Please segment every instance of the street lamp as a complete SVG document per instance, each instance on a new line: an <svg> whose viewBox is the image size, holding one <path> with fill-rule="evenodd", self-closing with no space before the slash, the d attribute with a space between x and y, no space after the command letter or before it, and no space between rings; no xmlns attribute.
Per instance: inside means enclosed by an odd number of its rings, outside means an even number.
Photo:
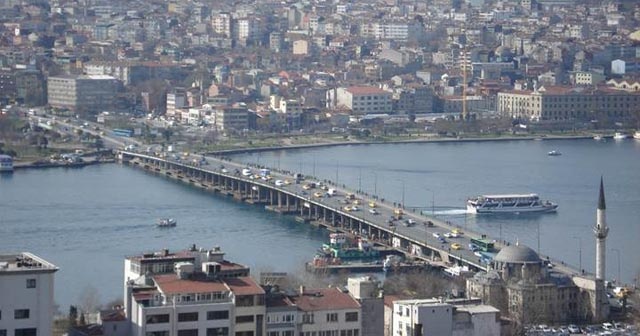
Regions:
<svg viewBox="0 0 640 336"><path fill-rule="evenodd" d="M426 191L430 191L432 195L432 200L431 204L432 212L432 216L434 216L435 212L435 194L434 190L424 187L422 188ZM428 208L428 205L427 206Z"/></svg>
<svg viewBox="0 0 640 336"><path fill-rule="evenodd" d="M578 239L579 243L579 268L581 274L582 272L582 250L581 237L574 236L573 238L576 239Z"/></svg>
<svg viewBox="0 0 640 336"><path fill-rule="evenodd" d="M377 174L374 172L370 172L373 174L374 178L374 196L377 195Z"/></svg>
<svg viewBox="0 0 640 336"><path fill-rule="evenodd" d="M402 193L401 206L398 208L404 208L405 204L405 181L403 180L398 179L397 181L401 182L402 184Z"/></svg>
<svg viewBox="0 0 640 336"><path fill-rule="evenodd" d="M620 266L621 264L620 253L619 249L614 248L610 249L617 254L617 282L619 283L621 282L620 275Z"/></svg>

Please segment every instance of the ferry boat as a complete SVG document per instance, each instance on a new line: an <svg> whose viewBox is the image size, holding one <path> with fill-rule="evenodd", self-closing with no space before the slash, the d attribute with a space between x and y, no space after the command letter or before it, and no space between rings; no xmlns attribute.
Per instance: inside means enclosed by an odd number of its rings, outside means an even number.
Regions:
<svg viewBox="0 0 640 336"><path fill-rule="evenodd" d="M342 233L332 233L330 236L330 244L323 244L323 245L319 252L325 257L333 258L342 260L357 259L367 259L378 258L380 254L378 250L374 249L372 244L367 240L363 238L357 238L357 247L349 247L347 235Z"/></svg>
<svg viewBox="0 0 640 336"><path fill-rule="evenodd" d="M168 227L175 227L177 224L177 220L173 218L161 218L156 225L159 227L163 228Z"/></svg>
<svg viewBox="0 0 640 336"><path fill-rule="evenodd" d="M12 172L13 170L13 159L12 157L8 155L0 154L0 172Z"/></svg>
<svg viewBox="0 0 640 336"><path fill-rule="evenodd" d="M616 132L613 137L613 139L618 140L622 140L628 138L628 135L622 132Z"/></svg>
<svg viewBox="0 0 640 336"><path fill-rule="evenodd" d="M483 195L472 198L467 201L467 211L470 213L513 213L536 212L552 212L556 210L558 205L549 201L542 201L537 194L505 194L501 195Z"/></svg>

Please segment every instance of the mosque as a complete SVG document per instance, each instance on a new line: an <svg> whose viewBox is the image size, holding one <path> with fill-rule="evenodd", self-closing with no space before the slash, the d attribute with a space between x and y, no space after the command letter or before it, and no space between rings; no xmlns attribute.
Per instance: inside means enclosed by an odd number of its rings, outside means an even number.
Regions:
<svg viewBox="0 0 640 336"><path fill-rule="evenodd" d="M594 323L607 320L609 315L609 304L604 285L606 240L609 228L606 223L605 209L606 209L603 183L601 179L596 222L594 229L596 240L596 274L566 274L550 269L534 250L519 243L502 248L495 257L489 271L478 273L467 281L466 287L469 297L477 297L482 299L484 304L489 304L499 309L504 317L523 324L546 323L550 324L588 322Z"/></svg>

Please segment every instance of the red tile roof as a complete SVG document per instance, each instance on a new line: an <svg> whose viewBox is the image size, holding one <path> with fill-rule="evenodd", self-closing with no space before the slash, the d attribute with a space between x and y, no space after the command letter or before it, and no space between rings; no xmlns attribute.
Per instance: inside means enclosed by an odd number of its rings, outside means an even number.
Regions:
<svg viewBox="0 0 640 336"><path fill-rule="evenodd" d="M248 277L240 277L236 278L227 278L223 280L233 293L237 295L254 295L265 294L265 292L252 278Z"/></svg>
<svg viewBox="0 0 640 336"><path fill-rule="evenodd" d="M356 300L347 293L344 293L340 290L336 288L326 288L324 289L309 289L305 290L304 295L291 297L291 299L301 310L306 311L332 310L351 309L359 309L360 305Z"/></svg>
<svg viewBox="0 0 640 336"><path fill-rule="evenodd" d="M165 294L192 293L198 293L221 292L228 291L229 289L224 283L218 280L201 280L179 279L176 274L167 274L165 275L155 275L153 278L160 291Z"/></svg>

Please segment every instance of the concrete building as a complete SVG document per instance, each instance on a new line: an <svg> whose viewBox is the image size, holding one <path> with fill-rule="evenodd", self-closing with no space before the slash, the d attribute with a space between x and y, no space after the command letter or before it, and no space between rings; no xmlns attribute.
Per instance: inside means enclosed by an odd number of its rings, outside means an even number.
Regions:
<svg viewBox="0 0 640 336"><path fill-rule="evenodd" d="M215 126L217 130L224 131L235 130L240 131L249 128L249 112L246 106L240 104L236 104L231 106L214 107L215 122Z"/></svg>
<svg viewBox="0 0 640 336"><path fill-rule="evenodd" d="M0 254L0 335L20 335L29 336L52 335L54 306L54 275L58 268L54 265L39 257L30 253L25 252L13 254Z"/></svg>
<svg viewBox="0 0 640 336"><path fill-rule="evenodd" d="M305 55L309 54L310 50L310 46L308 41L303 39L301 39L293 41L292 47L292 51L293 55Z"/></svg>
<svg viewBox="0 0 640 336"><path fill-rule="evenodd" d="M549 121L580 120L585 121L602 119L609 120L626 120L632 118L637 112L637 107L640 102L640 92L631 92L613 89L606 87L572 87L556 86L554 87L542 87L534 91L524 90L507 91L498 93L497 111L501 114L515 118L522 118L534 121L551 120Z"/></svg>
<svg viewBox="0 0 640 336"><path fill-rule="evenodd" d="M349 109L356 114L372 114L391 113L393 108L392 99L392 93L376 87L362 86L354 86L350 87L340 87L335 90L329 90L327 94L327 103L329 107L338 108L345 108Z"/></svg>
<svg viewBox="0 0 640 336"><path fill-rule="evenodd" d="M119 81L112 76L102 75L81 75L79 76L53 76L48 78L48 104L56 108L66 108L75 112L82 113L92 114L111 109L115 106L116 100L116 96L121 86Z"/></svg>
<svg viewBox="0 0 640 336"><path fill-rule="evenodd" d="M166 116L170 118L174 118L179 119L181 118L181 110L188 106L187 101L187 94L185 88L176 88L171 92L167 93L166 100Z"/></svg>
<svg viewBox="0 0 640 336"><path fill-rule="evenodd" d="M384 304L383 299L378 290L379 282L371 277L365 275L364 277L350 278L347 281L347 288L351 296L359 302L361 306L361 320L367 323L362 323L362 335L373 336L384 336Z"/></svg>
<svg viewBox="0 0 640 336"><path fill-rule="evenodd" d="M306 289L302 287L298 295L290 297L291 302L299 309L298 318L299 323L297 335L311 336L314 335L336 335L355 336L364 335L362 332L362 322L361 307L357 300L352 297L348 292L344 292L338 288L310 289Z"/></svg>
<svg viewBox="0 0 640 336"><path fill-rule="evenodd" d="M474 304L465 304L465 301L456 302L447 302L443 299L429 299L425 300L402 300L394 301L392 323L392 335L405 336L422 335L426 336L473 335L500 335L499 310L491 306Z"/></svg>
<svg viewBox="0 0 640 336"><path fill-rule="evenodd" d="M130 328L130 335L136 336L147 335L162 336L176 335L189 336L193 335L238 336L263 335L265 329L264 318L266 311L264 290L249 277L249 268L226 260L219 248L209 250L193 248L170 254L168 250L125 258L125 309Z"/></svg>

